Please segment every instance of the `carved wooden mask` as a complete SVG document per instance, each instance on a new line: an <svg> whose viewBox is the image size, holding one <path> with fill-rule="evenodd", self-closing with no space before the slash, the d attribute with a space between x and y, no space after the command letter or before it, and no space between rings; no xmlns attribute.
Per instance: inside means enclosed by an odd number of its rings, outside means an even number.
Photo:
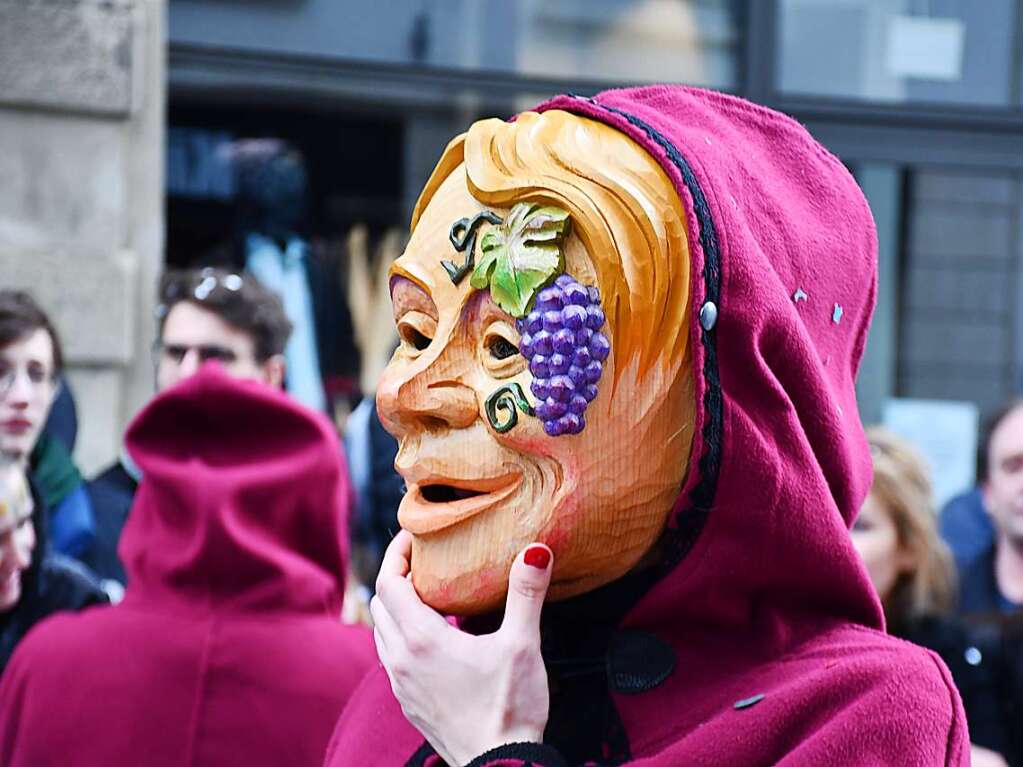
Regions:
<svg viewBox="0 0 1023 767"><path fill-rule="evenodd" d="M399 508L399 523L413 535L412 578L422 599L441 612L464 615L490 611L503 603L511 561L522 548L536 540L549 545L556 556L549 598L562 599L596 588L632 570L656 542L684 479L692 437L693 401L690 367L689 254L684 212L673 186L659 165L631 139L603 124L563 112L521 114L515 123L483 120L450 144L419 199L409 246L390 271L393 308L401 342L379 383L376 403L384 425L401 443L395 465L409 488Z"/></svg>

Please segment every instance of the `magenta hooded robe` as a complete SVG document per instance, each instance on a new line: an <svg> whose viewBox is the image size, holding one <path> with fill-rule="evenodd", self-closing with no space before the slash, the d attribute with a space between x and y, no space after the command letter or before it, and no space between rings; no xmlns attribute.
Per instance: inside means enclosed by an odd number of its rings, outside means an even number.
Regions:
<svg viewBox="0 0 1023 767"><path fill-rule="evenodd" d="M139 765L158 767L320 765L332 729L348 697L375 658L368 632L340 624L347 537L347 482L338 441L330 422L263 383L234 380L214 364L156 398L131 424L126 447L145 473L119 546L129 579L125 599L117 606L55 617L36 627L19 646L0 686L0 763L8 767Z"/></svg>
<svg viewBox="0 0 1023 767"><path fill-rule="evenodd" d="M661 543L660 566L574 600L546 605L540 630L551 689L551 713L543 744L508 744L475 759L473 767L580 764L733 767L766 765L931 767L968 764L968 736L959 696L936 654L885 635L880 605L847 531L871 485L871 461L857 410L854 383L876 295L876 233L866 202L847 170L792 119L734 97L686 87L655 86L606 92L592 98L559 96L538 109L560 109L605 122L645 146L673 181L686 211L692 261L691 343L697 400L696 429L687 480ZM332 738L327 765L432 765L440 762L422 736L404 719L382 668L370 674L356 693Z"/></svg>

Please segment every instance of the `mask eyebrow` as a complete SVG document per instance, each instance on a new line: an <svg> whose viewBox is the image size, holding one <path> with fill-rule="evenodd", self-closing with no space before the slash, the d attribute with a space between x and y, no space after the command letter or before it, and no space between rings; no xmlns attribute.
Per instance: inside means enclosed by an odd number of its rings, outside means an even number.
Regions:
<svg viewBox="0 0 1023 767"><path fill-rule="evenodd" d="M400 261L396 261L391 267L389 271L389 292L393 295L394 288L399 278L404 278L411 282L426 294L426 296L433 300L432 292L427 285L426 281L417 276L404 265Z"/></svg>

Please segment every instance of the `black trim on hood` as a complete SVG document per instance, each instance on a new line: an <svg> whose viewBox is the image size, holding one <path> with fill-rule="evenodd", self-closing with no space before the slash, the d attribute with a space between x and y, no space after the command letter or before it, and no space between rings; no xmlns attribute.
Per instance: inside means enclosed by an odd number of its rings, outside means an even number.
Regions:
<svg viewBox="0 0 1023 767"><path fill-rule="evenodd" d="M704 398L705 423L702 431L704 449L699 461L700 479L690 494L688 506L678 513L662 537L663 554L659 563L660 576L664 577L689 553L703 528L715 499L720 467L723 436L723 400L717 356L715 328L708 330L698 323L700 330L700 340L705 352L703 371L706 387ZM704 255L703 276L706 302L713 302L720 313L722 309L720 288L721 278L719 246L708 203L692 169L675 145L654 128L636 116L588 97L571 95L621 117L639 129L664 150L668 158L677 169L693 199L695 211L700 227L699 239ZM701 307L694 306L690 308L695 323Z"/></svg>

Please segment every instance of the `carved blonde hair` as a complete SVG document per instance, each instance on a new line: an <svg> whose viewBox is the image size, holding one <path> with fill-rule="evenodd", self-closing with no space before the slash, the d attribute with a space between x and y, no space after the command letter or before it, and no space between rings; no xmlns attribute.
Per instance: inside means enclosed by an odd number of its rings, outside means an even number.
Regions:
<svg viewBox="0 0 1023 767"><path fill-rule="evenodd" d="M684 213L675 187L657 162L633 140L607 125L562 111L552 110L541 114L525 112L512 123L490 118L476 123L449 144L421 194L412 217L412 229L442 183L464 162L470 193L484 205L505 208L524 201L552 204L566 209L596 271L603 306L613 332L612 342L619 372L637 362L639 381L657 364L670 375L677 373L687 360L690 259Z"/></svg>

